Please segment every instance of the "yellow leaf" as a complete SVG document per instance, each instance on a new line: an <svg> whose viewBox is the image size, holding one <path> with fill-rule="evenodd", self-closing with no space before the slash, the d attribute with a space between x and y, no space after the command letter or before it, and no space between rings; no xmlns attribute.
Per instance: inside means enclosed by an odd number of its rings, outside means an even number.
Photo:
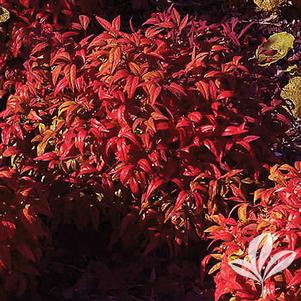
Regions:
<svg viewBox="0 0 301 301"><path fill-rule="evenodd" d="M45 124L41 123L40 122L38 126L40 134L42 134L46 129Z"/></svg>
<svg viewBox="0 0 301 301"><path fill-rule="evenodd" d="M283 218L283 214L279 212L272 212L271 216L276 219L282 220L281 219Z"/></svg>
<svg viewBox="0 0 301 301"><path fill-rule="evenodd" d="M221 229L221 227L216 225L212 226L204 230L204 232L208 233Z"/></svg>
<svg viewBox="0 0 301 301"><path fill-rule="evenodd" d="M258 60L260 66L268 66L278 61L279 60L284 58L287 54L289 50L293 48L294 40L295 40L294 36L286 32L279 32L281 33L276 33L270 36L267 41L258 47L256 51L256 57Z"/></svg>
<svg viewBox="0 0 301 301"><path fill-rule="evenodd" d="M221 263L220 262L216 264L208 271L208 274L211 274L220 269Z"/></svg>
<svg viewBox="0 0 301 301"><path fill-rule="evenodd" d="M264 11L268 11L269 12L274 10L283 3L286 1L284 0L253 0L254 2L259 8L260 9Z"/></svg>
<svg viewBox="0 0 301 301"><path fill-rule="evenodd" d="M46 130L43 134L44 134L43 140L38 144L37 149L37 156L40 156L44 154L46 148L48 143L51 138L51 136L53 133L54 132L50 130Z"/></svg>
<svg viewBox="0 0 301 301"><path fill-rule="evenodd" d="M66 101L62 104L60 106L58 110L58 116L60 116L64 111L68 110L71 105L75 105L76 104L75 101L73 101L69 100L71 101Z"/></svg>
<svg viewBox="0 0 301 301"><path fill-rule="evenodd" d="M242 257L245 253L243 250L238 248L238 249L234 251L231 255L228 256L228 261L231 261Z"/></svg>
<svg viewBox="0 0 301 301"><path fill-rule="evenodd" d="M301 75L301 68L300 68L295 64L296 65L288 66L288 68L284 71L287 72L291 75L293 76L294 75Z"/></svg>
<svg viewBox="0 0 301 301"><path fill-rule="evenodd" d="M281 93L281 97L284 99L288 99L292 101L294 105L294 109L293 112L296 118L301 118L301 77L294 77L290 79L288 84L284 87Z"/></svg>
<svg viewBox="0 0 301 301"><path fill-rule="evenodd" d="M10 14L8 10L3 7L0 6L0 23L3 23L9 20L10 18Z"/></svg>
<svg viewBox="0 0 301 301"><path fill-rule="evenodd" d="M242 223L245 223L247 220L247 212L248 204L243 204L239 207L238 211L238 215L239 219Z"/></svg>
<svg viewBox="0 0 301 301"><path fill-rule="evenodd" d="M234 255L235 255L239 257L243 256L245 253L242 249L240 249L236 250L236 251L231 254Z"/></svg>
<svg viewBox="0 0 301 301"><path fill-rule="evenodd" d="M261 188L259 189L257 189L254 194L254 202L256 202L259 198L260 200L260 198L262 194L265 190L266 189Z"/></svg>
<svg viewBox="0 0 301 301"><path fill-rule="evenodd" d="M266 227L270 226L270 222L271 221L268 220L260 222L257 226L257 231L259 232L263 231Z"/></svg>
<svg viewBox="0 0 301 301"><path fill-rule="evenodd" d="M58 128L60 127L60 129L65 122L63 119L56 117L52 120L52 123L50 127L50 130L54 131Z"/></svg>
<svg viewBox="0 0 301 301"><path fill-rule="evenodd" d="M211 254L211 258L212 257L217 260L222 260L223 256L223 254L217 254L213 253L215 254Z"/></svg>

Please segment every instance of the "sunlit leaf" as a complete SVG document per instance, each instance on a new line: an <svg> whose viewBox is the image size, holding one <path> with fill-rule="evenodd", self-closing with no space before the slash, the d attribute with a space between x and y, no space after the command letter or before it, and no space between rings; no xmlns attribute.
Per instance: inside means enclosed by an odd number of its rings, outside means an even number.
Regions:
<svg viewBox="0 0 301 301"><path fill-rule="evenodd" d="M294 115L299 118L301 118L301 77L295 77L291 79L290 79L289 83L284 87L281 93L281 97L285 99L288 99L292 101L295 107L294 110Z"/></svg>
<svg viewBox="0 0 301 301"><path fill-rule="evenodd" d="M284 0L253 0L256 5L257 5L260 10L267 11L272 11L276 9L278 7L283 3L286 1Z"/></svg>
<svg viewBox="0 0 301 301"><path fill-rule="evenodd" d="M257 48L256 52L256 56L258 60L260 66L268 66L278 61L279 60L284 58L287 54L289 50L293 48L294 40L295 40L294 36L286 32L279 32L281 33L276 33L270 36L266 42L265 42Z"/></svg>
<svg viewBox="0 0 301 301"><path fill-rule="evenodd" d="M296 65L288 66L288 68L284 71L287 72L291 75L293 76L294 74L294 76L299 75L301 75L301 68L300 68L295 64Z"/></svg>
<svg viewBox="0 0 301 301"><path fill-rule="evenodd" d="M10 15L9 11L5 8L1 6L0 7L0 23L3 23L9 20L10 19Z"/></svg>

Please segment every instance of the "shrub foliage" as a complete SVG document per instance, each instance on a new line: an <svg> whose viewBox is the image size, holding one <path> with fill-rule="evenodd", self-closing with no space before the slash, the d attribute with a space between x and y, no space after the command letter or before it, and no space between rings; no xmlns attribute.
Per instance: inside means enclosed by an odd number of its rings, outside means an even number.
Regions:
<svg viewBox="0 0 301 301"><path fill-rule="evenodd" d="M81 228L90 223L98 228L101 214L106 214L117 229L112 235L112 244L121 238L126 247L132 247L141 242L146 255L163 242L167 243L172 253L176 253L183 244L188 245L189 239L204 238L204 229L221 214L226 214L238 203L246 203L254 189L264 186L269 168L278 161L270 148L285 137L290 117L282 107L283 102L275 97L278 88L271 79L249 70L239 54L239 48L248 43L245 37L249 27L242 28L236 19L220 24L208 25L205 21L181 16L173 7L162 13L153 14L141 28L135 29L131 23L131 33L122 31L120 16L110 22L97 16L100 34L90 34L89 26L94 26L94 21L84 14L75 20L70 7L60 11L67 16L61 24L60 18L50 14L55 8L48 5L37 11L22 0L23 9L18 9L17 2L5 2L1 4L11 11L12 18L4 29L10 36L2 45L1 97L7 98L7 103L0 116L1 138L1 154L3 190L12 186L11 197L17 204L8 220L3 214L0 220L6 232L5 240L12 240L16 250L4 247L0 257L6 256L0 267L4 276L15 272L18 260L28 261L18 267L24 286L24 274L36 274L30 264L39 258L38 240L45 234L39 221L39 215L47 215L55 225L72 220ZM16 225L15 216L20 216L26 221ZM19 255L10 255L17 251L19 244L24 246ZM26 222L35 230L28 231ZM17 235L24 231L27 235ZM8 290L4 283L2 289Z"/></svg>
<svg viewBox="0 0 301 301"><path fill-rule="evenodd" d="M216 258L219 262L210 270L213 271L219 270L215 277L216 288L215 300L230 300L229 296L235 296L235 300L258 300L260 296L260 287L253 281L238 275L230 267L228 262L236 258L244 258L247 254L248 245L251 240L263 232L268 232L274 234L277 239L274 246L272 255L278 253L283 250L294 250L297 254L295 260L291 266L282 273L271 277L265 283L268 300L298 300L301 295L300 285L301 281L301 270L300 266L301 250L300 212L301 198L301 167L300 162L296 162L294 167L289 165L277 165L272 168L269 178L273 181L273 186L257 190L254 195L254 206L244 203L237 207L237 218L229 216L224 216L220 214L214 217L216 224L208 229L209 235L213 243L218 241L219 245L212 250L212 254L205 257L203 263L205 266L210 258Z"/></svg>

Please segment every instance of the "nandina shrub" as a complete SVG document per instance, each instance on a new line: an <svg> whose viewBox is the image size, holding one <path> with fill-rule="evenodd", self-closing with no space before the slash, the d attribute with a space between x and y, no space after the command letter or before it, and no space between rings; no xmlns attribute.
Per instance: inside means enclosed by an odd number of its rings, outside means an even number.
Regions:
<svg viewBox="0 0 301 301"><path fill-rule="evenodd" d="M288 165L276 166L271 169L270 179L275 183L269 188L262 188L256 191L254 197L254 202L255 206L250 206L246 203L239 205L237 216L232 216L226 217L220 214L213 217L217 225L208 228L209 236L214 245L218 241L218 245L213 249L211 254L205 257L203 264L207 265L210 258L218 259L218 263L211 268L212 273L218 270L215 279L216 287L215 300L256 300L261 300L260 295L261 287L254 281L236 274L230 267L228 262L237 258L243 258L247 255L249 242L261 233L268 232L274 234L277 239L274 244L271 256L283 250L294 250L297 254L295 260L286 270L271 277L265 281L266 300L299 300L301 296L301 291L300 287L301 279L301 270L300 266L301 254L301 234L300 225L301 217L300 213L301 203L301 166L300 162L296 162L294 167Z"/></svg>
<svg viewBox="0 0 301 301"><path fill-rule="evenodd" d="M88 23L86 15L91 16L96 14L101 15L116 15L123 5L111 2L113 1L93 0L86 1L78 0L61 0L57 1L25 0L1 0L0 5L9 11L11 17L6 22L1 23L0 32L1 39L0 44L1 53L0 56L0 109L3 110L9 95L14 93L16 86L25 83L25 77L23 64L28 58L33 46L39 43L49 43L49 37L54 32L59 33L65 38L70 38L78 42L79 33L84 32L85 36L90 32L97 33L96 21L91 20L89 27L89 32L87 31ZM139 1L140 5L135 4L133 0L133 9L138 8L147 8L147 4L141 5L142 1Z"/></svg>
<svg viewBox="0 0 301 301"><path fill-rule="evenodd" d="M64 35L71 36L75 38L79 31L84 29L79 27L72 28L72 23L75 17L78 22L78 14L74 14L79 10L73 1L69 2L64 0L55 2L51 1L44 1L34 0L30 1L14 0L11 1L1 0L0 5L8 10L10 14L10 19L4 23L1 23L1 36L0 47L1 51L0 60L1 64L0 85L1 108L5 107L5 102L9 95L14 93L19 85L25 84L26 79L25 70L23 66L24 62L28 59L33 45L39 43L48 43L50 35L55 31L61 32Z"/></svg>
<svg viewBox="0 0 301 301"><path fill-rule="evenodd" d="M5 298L9 296L18 296L22 295L28 286L33 286L34 282L34 278L38 273L36 265L40 258L42 253L41 243L47 238L47 231L40 219L40 215L49 216L50 212L47 200L47 195L43 186L29 177L21 174L10 168L2 167L0 170L0 269L0 290L1 300L6 300Z"/></svg>
<svg viewBox="0 0 301 301"><path fill-rule="evenodd" d="M143 27L130 33L120 31L120 17L115 18L111 24L98 16L97 20L105 30L99 35L88 35L78 43L78 35L85 31L77 31L76 38L70 33L62 34L52 29L47 36L41 31L37 31L38 38L27 46L29 55L24 64L24 82L19 83L14 94L9 96L6 109L2 113L2 154L8 166L13 155L22 171L36 169L36 177L51 187L67 187L66 191L59 189L50 202L53 210L71 217L67 208L79 213L72 218L79 224L89 223L89 215L82 214L97 207L116 209L124 218L113 242L120 234L125 244L130 246L141 240L140 233L150 241L145 253L152 250L162 241L167 241L171 250L188 241L191 234L203 237L203 231L206 226L205 215L210 217L218 212L227 212L238 202L244 202L253 190L263 184L269 166L278 162L270 148L285 135L289 120L286 111L282 108L283 102L276 98L277 88L269 78L248 71L235 51L248 27L236 33L237 19L229 23L208 25L203 21L180 16L173 7L166 12L154 14ZM82 15L73 27L85 29L89 26L89 18ZM82 212L81 205L88 209Z"/></svg>
<svg viewBox="0 0 301 301"><path fill-rule="evenodd" d="M137 9L147 9L151 7L147 0L143 1L135 1L128 0L127 4L116 1L98 0L91 0L87 1L79 0L60 0L56 1L44 0L0 0L0 5L9 11L11 17L8 21L1 23L0 32L1 37L0 46L1 51L0 60L1 64L0 87L0 98L4 97L3 101L11 93L15 90L15 86L19 81L24 83L23 68L23 63L27 59L33 44L44 41L49 34L54 31L60 32L63 36L76 38L80 31L86 31L85 15L91 16L98 15L104 15L111 16L123 12L124 6L133 7L127 12L132 16ZM90 25L89 29L95 33L97 30L94 25L97 22L93 19ZM78 25L79 17L82 23Z"/></svg>

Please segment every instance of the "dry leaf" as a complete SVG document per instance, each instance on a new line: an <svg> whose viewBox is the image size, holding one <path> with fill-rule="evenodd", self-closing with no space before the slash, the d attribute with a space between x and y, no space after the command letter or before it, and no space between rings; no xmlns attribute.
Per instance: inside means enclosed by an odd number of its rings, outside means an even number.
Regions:
<svg viewBox="0 0 301 301"><path fill-rule="evenodd" d="M8 10L3 7L0 6L0 23L3 23L10 19L10 14Z"/></svg>
<svg viewBox="0 0 301 301"><path fill-rule="evenodd" d="M284 0L253 0L254 2L261 10L266 11L272 11L274 10L283 3L286 1Z"/></svg>
<svg viewBox="0 0 301 301"><path fill-rule="evenodd" d="M300 68L295 64L296 65L288 66L288 68L284 71L287 72L291 75L301 75L301 68Z"/></svg>
<svg viewBox="0 0 301 301"><path fill-rule="evenodd" d="M287 55L288 51L293 48L294 40L295 40L294 36L286 32L279 32L281 33L276 33L270 36L266 42L265 42L257 48L256 52L256 56L258 60L260 66L268 66L274 63L283 58Z"/></svg>
<svg viewBox="0 0 301 301"><path fill-rule="evenodd" d="M281 97L285 99L288 99L292 101L295 107L294 110L294 114L297 118L301 118L301 77L295 77L291 79L290 79L289 83L284 87L281 93Z"/></svg>

